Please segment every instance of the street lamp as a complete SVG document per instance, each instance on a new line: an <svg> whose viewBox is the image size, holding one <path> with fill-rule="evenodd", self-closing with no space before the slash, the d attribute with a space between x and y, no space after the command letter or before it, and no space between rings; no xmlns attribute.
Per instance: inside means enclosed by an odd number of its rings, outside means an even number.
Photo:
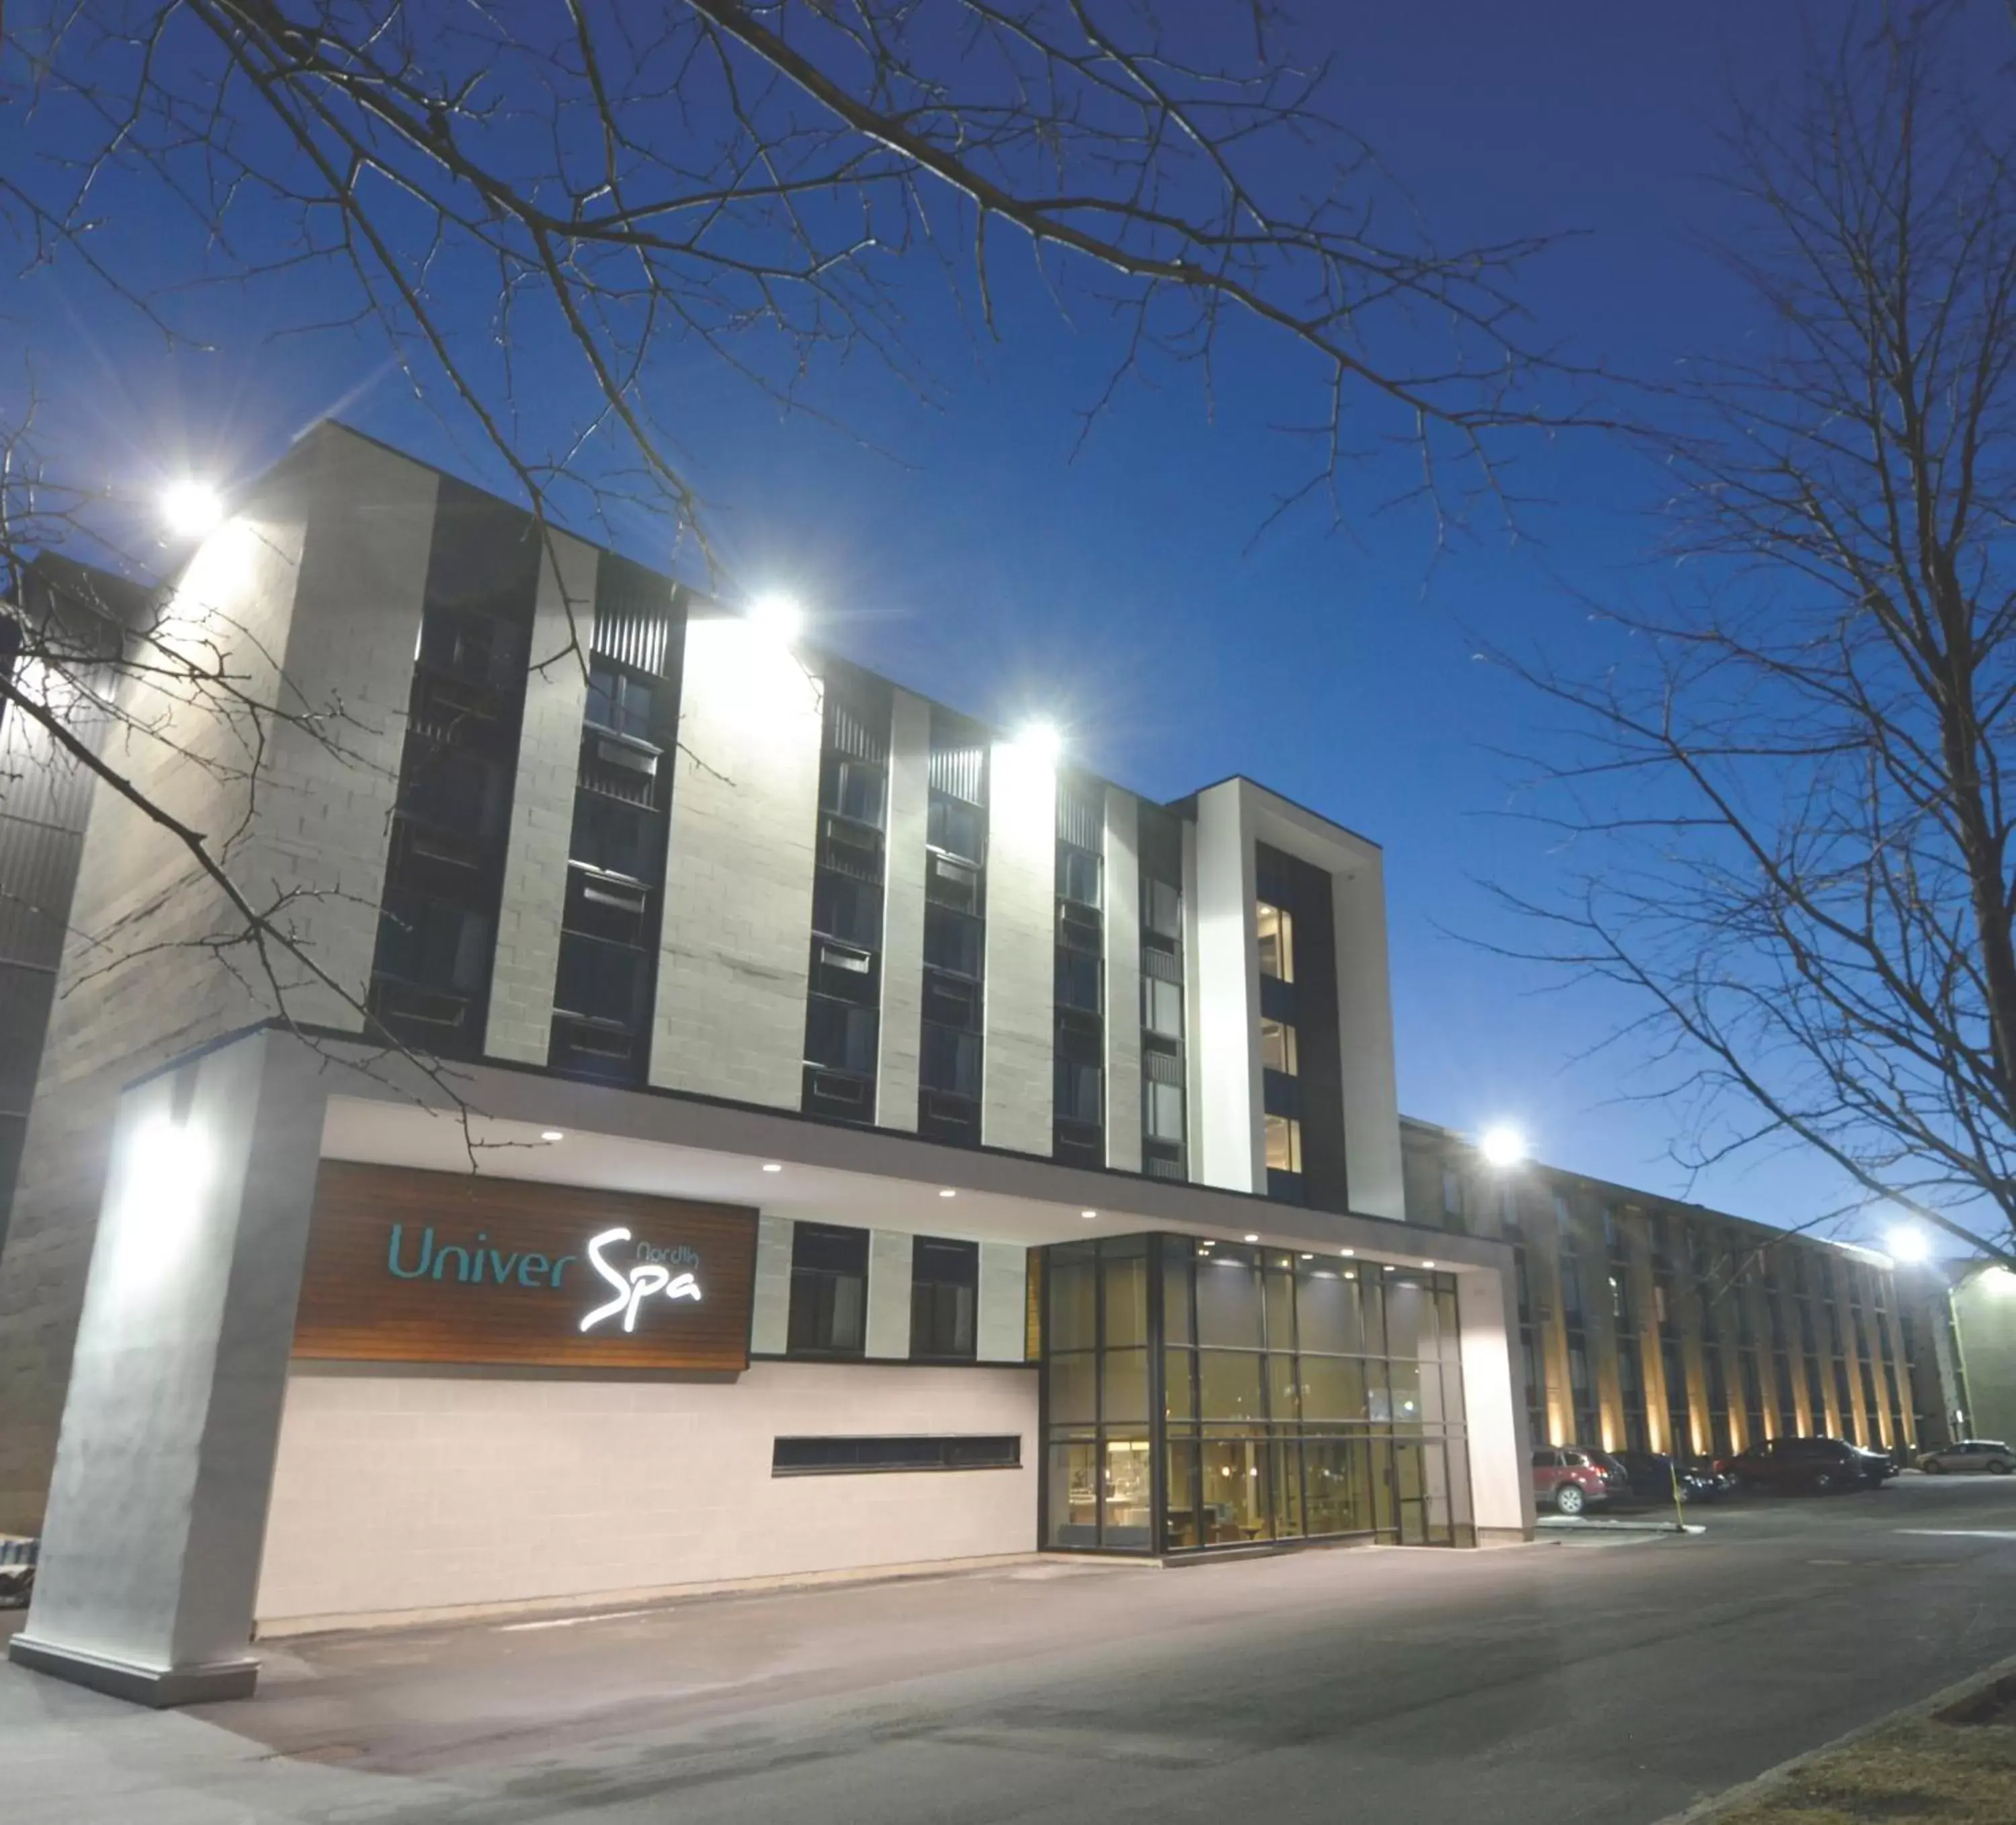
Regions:
<svg viewBox="0 0 2016 1825"><path fill-rule="evenodd" d="M781 592L769 592L758 596L748 604L745 617L751 628L782 646L791 645L802 632L805 618L803 608L795 597Z"/></svg>
<svg viewBox="0 0 2016 1825"><path fill-rule="evenodd" d="M210 484L194 479L185 479L170 484L163 492L160 502L160 515L171 535L178 538L196 540L209 535L225 518L225 504L218 491Z"/></svg>
<svg viewBox="0 0 2016 1825"><path fill-rule="evenodd" d="M1886 1239L1887 1251L1896 1262L1912 1265L1922 1264L1929 1259L1931 1251L1929 1239L1923 1230L1913 1226L1899 1226L1891 1230Z"/></svg>
<svg viewBox="0 0 2016 1825"><path fill-rule="evenodd" d="M1499 1124L1488 1128L1480 1139L1480 1150L1487 1164L1497 1170L1507 1170L1523 1162L1528 1154L1525 1138L1517 1129L1508 1125Z"/></svg>

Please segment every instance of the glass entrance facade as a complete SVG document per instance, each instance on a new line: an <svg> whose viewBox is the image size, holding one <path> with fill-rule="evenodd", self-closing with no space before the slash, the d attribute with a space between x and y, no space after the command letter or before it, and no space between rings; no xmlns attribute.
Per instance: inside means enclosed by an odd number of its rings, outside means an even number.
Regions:
<svg viewBox="0 0 2016 1825"><path fill-rule="evenodd" d="M1406 1544L1474 1544L1453 1276L1424 1270L1388 1269L1333 1254L1292 1252L1165 1236L1139 1236L1054 1246L1043 1251L1044 1541L1051 1548L1161 1553L1349 1535Z"/></svg>

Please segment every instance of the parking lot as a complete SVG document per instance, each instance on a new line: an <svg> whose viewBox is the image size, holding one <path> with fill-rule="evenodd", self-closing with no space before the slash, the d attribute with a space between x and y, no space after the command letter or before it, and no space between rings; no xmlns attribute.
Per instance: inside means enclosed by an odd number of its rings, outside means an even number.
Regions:
<svg viewBox="0 0 2016 1825"><path fill-rule="evenodd" d="M1881 1491L1818 1499L1743 1498L1701 1511L1708 1532L1687 1539L1601 1531L1480 1553L1340 1549L1170 1570L1049 1559L975 1575L700 1600L643 1612L319 1638L274 1645L261 1697L179 1714L149 1714L8 1668L0 1676L0 1728L11 1822L387 1820L411 1825L574 1820L744 1825L787 1818L886 1822L1132 1820L1491 1821L1651 1821L2016 1650L2016 1479L1906 1477Z"/></svg>

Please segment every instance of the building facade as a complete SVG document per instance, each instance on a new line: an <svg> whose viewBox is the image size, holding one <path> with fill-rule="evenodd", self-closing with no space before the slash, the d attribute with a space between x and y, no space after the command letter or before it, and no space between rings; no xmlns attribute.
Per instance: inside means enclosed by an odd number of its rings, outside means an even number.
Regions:
<svg viewBox="0 0 2016 1825"><path fill-rule="evenodd" d="M1426 1122L1403 1119L1408 1212L1418 1225L1502 1240L1513 1248L1521 1403L1534 1443L1724 1457L1772 1437L1826 1434L1911 1458L1939 1411L1936 1318L1885 1254L1759 1224L1532 1162L1495 1168L1463 1137Z"/></svg>
<svg viewBox="0 0 2016 1825"><path fill-rule="evenodd" d="M158 1703L250 1687L253 1634L1053 1550L1179 1553L1327 1538L1460 1546L1530 1530L1510 1250L1498 1238L1411 1226L1395 1100L1380 850L1243 777L1161 805L699 596L338 427L312 430L187 560L160 612L233 653L240 718L128 675L128 776L190 830L229 832L235 879L259 884L262 943L160 826L103 790L93 797L0 1278L0 1525L43 1535L37 1600L15 1658Z"/></svg>

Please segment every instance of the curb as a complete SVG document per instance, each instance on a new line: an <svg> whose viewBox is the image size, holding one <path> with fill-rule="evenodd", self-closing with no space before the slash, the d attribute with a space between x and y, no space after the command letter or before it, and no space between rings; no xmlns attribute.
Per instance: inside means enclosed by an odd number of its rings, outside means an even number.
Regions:
<svg viewBox="0 0 2016 1825"><path fill-rule="evenodd" d="M1654 1825L1701 1825L1721 1817L1740 1805L1766 1797L1786 1785L1811 1763L1898 1724L1922 1721L1978 1694L2016 1674L2016 1656L2011 1656L1913 1704L1879 1717L1813 1749L1806 1751L1744 1782L1654 1822Z"/></svg>

